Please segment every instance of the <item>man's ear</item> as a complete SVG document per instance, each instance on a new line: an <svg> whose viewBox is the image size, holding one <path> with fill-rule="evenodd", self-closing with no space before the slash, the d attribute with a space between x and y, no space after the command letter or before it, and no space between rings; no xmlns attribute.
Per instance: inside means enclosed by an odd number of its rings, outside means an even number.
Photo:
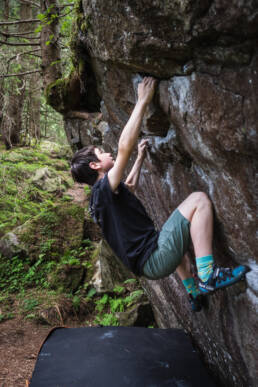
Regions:
<svg viewBox="0 0 258 387"><path fill-rule="evenodd" d="M89 163L90 168L96 170L100 169L100 167L99 162L95 162L93 161Z"/></svg>

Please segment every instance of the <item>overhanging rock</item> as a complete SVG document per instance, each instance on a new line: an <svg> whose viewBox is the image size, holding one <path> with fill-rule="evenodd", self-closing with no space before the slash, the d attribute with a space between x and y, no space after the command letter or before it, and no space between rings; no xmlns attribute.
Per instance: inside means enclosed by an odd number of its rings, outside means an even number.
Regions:
<svg viewBox="0 0 258 387"><path fill-rule="evenodd" d="M99 138L92 130L94 144L103 142L107 150L116 152L118 139L135 103L137 82L146 74L155 76L160 80L156 96L146 115L143 126L143 135L149 138L150 148L143 169L138 194L158 227L162 225L173 209L193 191L205 191L213 201L215 216L215 228L214 253L219 265L247 264L251 269L246 284L240 284L210 297L209 308L197 315L191 315L186 303L185 291L175 274L158 282L146 281L145 286L148 291L161 326L170 327L177 317L180 322L190 333L211 368L227 386L254 386L258 377L257 350L257 314L258 298L256 224L255 214L254 177L257 163L258 81L258 3L254 0L243 3L239 0L233 0L229 3L222 0L210 0L199 2L187 0L175 2L144 0L139 1L83 0L81 10L85 16L85 29L78 32L76 42L87 55L87 63L95 77L98 93L102 98L101 109L105 123L105 129ZM87 145L91 140L88 130L80 146ZM75 121L66 119L68 133ZM76 125L82 126L82 120L77 120Z"/></svg>

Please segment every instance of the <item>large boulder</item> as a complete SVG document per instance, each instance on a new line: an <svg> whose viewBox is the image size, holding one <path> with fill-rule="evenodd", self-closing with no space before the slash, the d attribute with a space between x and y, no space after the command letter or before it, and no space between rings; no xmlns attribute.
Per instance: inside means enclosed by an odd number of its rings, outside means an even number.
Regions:
<svg viewBox="0 0 258 387"><path fill-rule="evenodd" d="M105 240L101 240L99 244L98 249L96 253L96 258L94 264L94 273L91 280L91 283L94 287L98 293L112 292L114 287L117 283L121 283L129 278L134 278L134 275L130 273L128 269L124 266L111 249Z"/></svg>
<svg viewBox="0 0 258 387"><path fill-rule="evenodd" d="M39 147L40 151L41 151L47 154L52 158L57 159L67 159L69 160L71 158L72 154L71 148L67 145L61 145L57 143L55 143L51 141L44 140L40 142Z"/></svg>
<svg viewBox="0 0 258 387"><path fill-rule="evenodd" d="M146 115L143 126L143 135L149 138L150 147L142 172L138 194L158 227L162 225L173 209L193 190L203 190L209 195L214 205L215 219L215 231L214 250L216 261L222 265L247 264L251 270L247 275L247 282L217 293L210 297L209 308L193 316L188 307L183 287L175 274L161 281L144 281L161 327L171 327L179 321L190 334L213 372L217 374L222 383L228 386L254 386L258 377L258 369L256 349L258 292L257 279L257 253L255 213L254 178L257 161L257 131L258 113L257 106L258 84L258 3L254 0L244 2L240 0L175 1L145 0L138 1L94 0L82 0L80 12L85 15L73 46L76 52L85 61L89 76L82 74L81 84L86 85L88 79L94 79L98 94L103 99L100 108L105 122L103 131L100 127L102 138L97 136L95 126L91 140L88 127L80 120L76 121L77 131L83 139L78 146L103 142L106 148L116 154L118 139L135 103L137 85L144 75L153 75L160 80L155 98ZM68 135L75 121L65 118ZM79 108L87 107L87 93ZM82 136L84 125L87 133Z"/></svg>
<svg viewBox="0 0 258 387"><path fill-rule="evenodd" d="M67 250L79 248L84 234L84 208L74 203L63 203L53 206L51 209L43 211L20 226L15 228L0 239L0 254L7 258L10 258L16 255L27 256L33 261L37 260L41 253L49 260L53 259L58 260Z"/></svg>
<svg viewBox="0 0 258 387"><path fill-rule="evenodd" d="M93 255L92 264L93 262L93 270L89 273L91 277L90 283L94 288L98 295L106 293L111 294L115 292L117 285L121 292L121 297L125 298L124 292L130 291L131 300L127 302L122 311L118 311L113 314L120 326L146 326L155 322L153 311L145 292L140 289L134 275L124 266L114 253L105 240L101 240Z"/></svg>
<svg viewBox="0 0 258 387"><path fill-rule="evenodd" d="M0 240L0 254L5 257L9 259L13 257L18 255L21 256L26 256L28 255L28 251L26 249L24 245L22 245L18 239L17 235L13 232L10 232L6 234Z"/></svg>
<svg viewBox="0 0 258 387"><path fill-rule="evenodd" d="M65 191L68 186L70 186L70 183L68 178L63 176L59 173L48 167L42 167L44 168L37 169L34 174L30 179L31 183L42 190L53 193L54 192L58 192Z"/></svg>

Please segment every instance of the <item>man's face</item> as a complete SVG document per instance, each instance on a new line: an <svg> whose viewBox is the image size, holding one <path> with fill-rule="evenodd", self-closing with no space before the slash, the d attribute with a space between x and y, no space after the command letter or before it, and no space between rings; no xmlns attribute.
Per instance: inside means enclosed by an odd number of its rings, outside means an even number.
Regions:
<svg viewBox="0 0 258 387"><path fill-rule="evenodd" d="M95 148L94 151L96 155L99 160L101 167L102 170L106 172L110 170L113 166L114 165L114 161L110 153L106 153L105 151L100 148Z"/></svg>

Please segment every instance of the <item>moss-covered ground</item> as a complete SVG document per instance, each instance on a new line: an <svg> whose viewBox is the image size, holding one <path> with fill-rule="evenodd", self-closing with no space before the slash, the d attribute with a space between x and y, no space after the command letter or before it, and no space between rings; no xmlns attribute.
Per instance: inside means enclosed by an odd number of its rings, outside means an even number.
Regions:
<svg viewBox="0 0 258 387"><path fill-rule="evenodd" d="M39 149L25 148L18 148L10 151L0 151L0 237L15 227L22 224L32 217L49 209L56 203L58 199L63 200L69 199L61 192L73 184L69 172L69 165L67 160L63 159L59 159L51 157L48 151L40 151ZM63 186L60 185L60 190L53 193L42 190L31 183L31 178L35 171L48 165L49 170L62 176Z"/></svg>
<svg viewBox="0 0 258 387"><path fill-rule="evenodd" d="M60 279L67 268L81 267L82 261L88 259L95 245L89 241L83 241L83 224L85 209L72 201L72 197L67 194L66 190L73 185L69 170L69 161L70 153L67 149L67 158L64 158L65 152L61 152L58 146L53 144L44 143L38 148L15 148L9 151L0 150L0 238L11 232L18 236L20 243L26 246L25 254L18 254L8 258L0 254L0 322L12 317L19 312L26 318L33 316L32 309L48 308L50 303L56 305L60 298L70 298L73 291L72 284L68 283L65 289L65 282ZM60 183L54 191L42 190L32 179L37 170L47 167L52 175L60 177ZM76 281L76 275L66 276L71 280L74 276ZM79 283L74 286L75 291L79 287Z"/></svg>
<svg viewBox="0 0 258 387"><path fill-rule="evenodd" d="M98 253L98 233L90 236L85 234L85 215L87 220L87 233L91 228L91 234L95 232L94 227L87 213L87 197L90 193L89 187L79 187L85 197L85 207L77 203L69 192L74 189L69 169L69 151L65 152L50 144L43 143L39 148L15 148L8 151L0 149L0 239L10 232L14 233L23 247L22 253L13 254L8 258L0 253L0 322L19 317L25 320L30 320L49 325L62 325L74 319L86 325L119 325L118 314L128 311L143 298L143 291L139 289L137 279L131 279L119 284L106 294L98 294L91 282ZM42 189L34 178L36 171L48 167L48 176L53 179L57 176L61 179L55 190Z"/></svg>

